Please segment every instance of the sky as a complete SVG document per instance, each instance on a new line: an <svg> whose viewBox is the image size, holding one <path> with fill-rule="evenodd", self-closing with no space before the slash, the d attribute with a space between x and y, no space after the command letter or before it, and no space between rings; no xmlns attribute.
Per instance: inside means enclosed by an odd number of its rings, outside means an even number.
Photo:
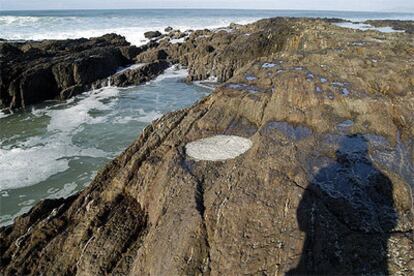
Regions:
<svg viewBox="0 0 414 276"><path fill-rule="evenodd" d="M361 11L381 11L404 12L414 12L414 0L150 0L54 0L0 0L0 10L27 10L58 9L114 9L145 8L219 8L242 9L285 9L308 10L326 10Z"/></svg>

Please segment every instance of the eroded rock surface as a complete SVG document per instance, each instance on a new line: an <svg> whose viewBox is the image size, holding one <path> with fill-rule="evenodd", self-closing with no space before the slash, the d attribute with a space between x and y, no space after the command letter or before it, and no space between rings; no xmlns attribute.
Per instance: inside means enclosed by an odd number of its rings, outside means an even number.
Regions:
<svg viewBox="0 0 414 276"><path fill-rule="evenodd" d="M27 214L17 218L14 224L0 229L1 273L8 275L18 274L141 275L280 275L323 274L412 275L414 271L414 223L412 190L414 186L414 81L414 36L404 33L362 32L341 28L320 20L273 19L217 31L195 31L182 43L160 42L155 48L167 52L167 60L190 66L190 79L203 79L214 76L224 83L209 96L190 108L167 114L146 128L134 143L100 172L88 188L68 199L42 201ZM186 144L215 135L234 135L248 138L253 144L249 150L233 159L215 162L195 160L186 154Z"/></svg>

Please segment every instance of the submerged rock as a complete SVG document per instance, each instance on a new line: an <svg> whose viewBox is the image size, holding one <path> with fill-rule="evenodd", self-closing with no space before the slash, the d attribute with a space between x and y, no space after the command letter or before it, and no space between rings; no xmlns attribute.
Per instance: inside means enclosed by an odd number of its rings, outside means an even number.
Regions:
<svg viewBox="0 0 414 276"><path fill-rule="evenodd" d="M86 189L70 198L39 203L29 213L17 218L14 224L0 229L0 272L4 274L49 274L188 275L297 274L330 275L384 275L389 274L412 275L414 271L414 216L412 191L414 178L413 39L409 33L381 34L344 29L319 20L278 18L266 20L233 29L229 32L196 31L181 45L163 44L153 47L168 54L167 61L189 65L192 80L218 76L220 81L227 81L209 96L189 108L167 114L147 127L136 141L103 169ZM236 135L252 143L232 144L227 148L219 139L220 146L199 139ZM199 161L199 154L211 151L230 151L234 157L217 162ZM379 53L383 62L367 63ZM338 83L346 84L349 94L341 95L342 87ZM246 74L254 75L256 79L246 80ZM363 45L354 45L354 41L365 41Z"/></svg>

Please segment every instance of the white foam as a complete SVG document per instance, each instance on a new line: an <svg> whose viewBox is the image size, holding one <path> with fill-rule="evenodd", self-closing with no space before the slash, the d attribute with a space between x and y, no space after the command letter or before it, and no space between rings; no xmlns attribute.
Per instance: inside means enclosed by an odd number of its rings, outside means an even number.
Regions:
<svg viewBox="0 0 414 276"><path fill-rule="evenodd" d="M137 116L121 116L117 117L112 121L115 123L122 124L126 124L132 122L136 121L134 122L150 123L155 120L159 118L163 115L161 112L154 110L147 112L146 112L141 108L137 110L139 115Z"/></svg>
<svg viewBox="0 0 414 276"><path fill-rule="evenodd" d="M52 189L54 188L52 188L47 191L48 195L49 193L48 198L66 198L73 194L75 192L78 185L75 183L66 183L62 189L58 188Z"/></svg>
<svg viewBox="0 0 414 276"><path fill-rule="evenodd" d="M207 79L209 83L210 82L218 83L218 77L213 75L212 75Z"/></svg>
<svg viewBox="0 0 414 276"><path fill-rule="evenodd" d="M51 120L48 126L48 131L59 130L65 132L69 132L73 130L82 124L87 123L91 124L94 123L98 123L102 121L102 118L95 118L90 115L88 111L95 110L110 110L114 102L105 103L101 101L103 100L116 97L119 93L119 90L115 88L106 88L106 89L90 92L82 95L83 99L74 105L70 107L64 109L58 110L51 110L47 112L47 115L51 117Z"/></svg>
<svg viewBox="0 0 414 276"><path fill-rule="evenodd" d="M157 111L151 111L147 113L143 112L142 115L143 116L138 117L136 120L140 122L149 123L161 117L162 115L163 114Z"/></svg>
<svg viewBox="0 0 414 276"><path fill-rule="evenodd" d="M16 148L9 150L0 149L0 171L8 173L3 173L0 182L0 190L3 190L28 186L45 180L49 177L59 172L63 172L69 168L67 160L59 160L62 155L58 147L50 146L45 147L21 148Z"/></svg>
<svg viewBox="0 0 414 276"><path fill-rule="evenodd" d="M12 114L6 114L1 111L0 112L0 119L5 118L11 115Z"/></svg>
<svg viewBox="0 0 414 276"><path fill-rule="evenodd" d="M173 66L164 71L164 73L158 76L154 81L155 82L163 81L163 80L171 78L183 79L187 78L188 74L188 70L186 69L182 69L178 66Z"/></svg>
<svg viewBox="0 0 414 276"><path fill-rule="evenodd" d="M94 148L82 148L77 146L72 143L72 137L81 130L83 124L93 124L101 122L105 120L106 116L94 117L88 113L93 110L110 110L114 103L113 98L118 95L119 90L115 88L108 88L78 96L79 101L73 105L63 109L53 109L53 106L42 109L33 110L37 116L48 116L51 118L47 128L48 132L47 136L35 136L28 139L13 146L13 148L0 147L0 172L6 172L0 179L0 190L12 189L30 186L41 182L58 173L66 171L69 167L70 160L78 156L101 157L106 157L109 155L101 150ZM73 100L67 102L72 105Z"/></svg>
<svg viewBox="0 0 414 276"><path fill-rule="evenodd" d="M121 124L127 124L131 122L136 121L136 118L135 118L131 116L118 116L120 117L116 117L113 121L114 123Z"/></svg>
<svg viewBox="0 0 414 276"><path fill-rule="evenodd" d="M242 137L236 136L219 135L194 141L186 145L186 151L189 156L194 159L199 161L203 160L210 161L222 161L235 158L240 155L244 153L251 148L252 144L251 140Z"/></svg>

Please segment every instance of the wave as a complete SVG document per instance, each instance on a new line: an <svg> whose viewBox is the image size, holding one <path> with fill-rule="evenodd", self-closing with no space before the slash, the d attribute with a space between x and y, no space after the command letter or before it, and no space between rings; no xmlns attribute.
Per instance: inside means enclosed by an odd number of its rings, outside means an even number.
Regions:
<svg viewBox="0 0 414 276"><path fill-rule="evenodd" d="M15 25L19 26L36 23L37 22L42 19L40 17L30 16L0 16L0 25Z"/></svg>

